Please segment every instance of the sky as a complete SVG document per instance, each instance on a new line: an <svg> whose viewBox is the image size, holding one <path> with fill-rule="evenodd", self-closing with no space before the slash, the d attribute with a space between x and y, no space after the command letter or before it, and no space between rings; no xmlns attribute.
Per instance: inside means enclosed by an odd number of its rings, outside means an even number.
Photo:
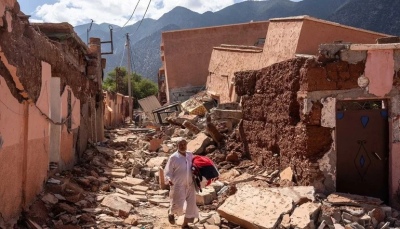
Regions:
<svg viewBox="0 0 400 229"><path fill-rule="evenodd" d="M181 6L202 14L207 11L215 12L235 3L241 2L246 0L19 0L21 11L28 15L31 15L30 22L67 22L74 26L82 24L89 23L93 20L95 24L107 23L122 26L126 23L132 24L142 19L148 5L149 7L145 17L148 18L158 19L165 13L171 10L177 6ZM137 4L137 7L132 18L128 23L128 21ZM294 1L302 1L300 0L291 0Z"/></svg>

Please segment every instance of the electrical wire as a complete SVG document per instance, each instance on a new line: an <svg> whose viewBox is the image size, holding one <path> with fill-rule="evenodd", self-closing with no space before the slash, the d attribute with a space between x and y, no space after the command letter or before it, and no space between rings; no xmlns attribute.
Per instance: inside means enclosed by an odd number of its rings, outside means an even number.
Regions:
<svg viewBox="0 0 400 229"><path fill-rule="evenodd" d="M131 20L133 16L135 11L136 11L137 7L140 2L140 0L139 0L134 9L130 17L127 21L120 29L124 28L127 24L127 22L128 24L130 20Z"/></svg>
<svg viewBox="0 0 400 229"><path fill-rule="evenodd" d="M123 66L122 65L123 60L124 58L126 46L124 45L123 53L122 56L119 67Z"/></svg>
<svg viewBox="0 0 400 229"><path fill-rule="evenodd" d="M138 30L140 27L147 12L149 8L150 4L152 0L149 0L149 2L147 6L146 10L138 26L133 34L135 34Z"/></svg>

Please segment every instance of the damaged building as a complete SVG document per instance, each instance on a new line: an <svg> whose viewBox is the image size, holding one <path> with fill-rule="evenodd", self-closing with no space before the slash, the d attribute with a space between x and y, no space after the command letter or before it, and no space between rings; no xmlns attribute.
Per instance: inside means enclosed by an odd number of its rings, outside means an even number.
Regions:
<svg viewBox="0 0 400 229"><path fill-rule="evenodd" d="M284 60L291 58L296 54L304 54L315 55L318 51L318 44L339 41L343 41L359 43L374 43L375 39L387 36L387 35L355 28L306 16L278 18L263 22L253 22L242 24L164 32L162 34L161 51L162 67L159 72L159 85L160 91L159 98L161 103L183 101L206 87L222 103L234 101L233 72L242 70L259 69ZM232 52L246 53L239 57ZM227 93L223 95L216 94L216 91ZM230 93L232 98L228 99Z"/></svg>
<svg viewBox="0 0 400 229"><path fill-rule="evenodd" d="M42 190L43 185L51 171L58 171L73 166L80 154L87 148L88 142L95 142L102 141L104 133L103 124L103 99L101 85L105 61L101 57L101 45L99 39L91 38L88 46L81 41L75 33L72 26L66 23L54 24L30 24L27 16L20 12L19 4L14 0L0 1L0 159L1 163L0 170L1 175L0 182L0 227L8 228L16 222L22 210L27 208Z"/></svg>

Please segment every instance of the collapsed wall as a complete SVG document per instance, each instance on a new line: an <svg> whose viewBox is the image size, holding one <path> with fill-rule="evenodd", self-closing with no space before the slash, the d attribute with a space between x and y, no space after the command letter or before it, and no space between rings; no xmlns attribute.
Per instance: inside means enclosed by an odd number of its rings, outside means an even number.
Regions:
<svg viewBox="0 0 400 229"><path fill-rule="evenodd" d="M361 62L353 65L343 61L329 60L318 61L314 59L296 58L278 63L257 71L247 71L235 73L236 94L242 96L243 118L243 127L245 135L244 148L248 148L252 161L261 166L265 166L269 171L282 170L288 167L292 168L294 172L294 181L299 185L315 185L321 192L331 188L324 187L324 182L327 178L322 172L318 161L333 147L333 132L334 126L321 125L323 104L318 99L314 100L304 99L308 91L331 90L343 90L357 87L357 78L363 73L365 64Z"/></svg>

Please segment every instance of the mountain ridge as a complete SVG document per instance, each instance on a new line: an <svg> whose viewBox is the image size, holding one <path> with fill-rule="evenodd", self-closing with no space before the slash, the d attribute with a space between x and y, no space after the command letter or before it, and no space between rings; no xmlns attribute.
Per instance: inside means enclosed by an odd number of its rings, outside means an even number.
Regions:
<svg viewBox="0 0 400 229"><path fill-rule="evenodd" d="M135 67L134 71L156 82L158 70L161 66L160 51L161 33L167 31L244 23L252 21L265 21L272 18L294 16L307 15L321 19L328 20L342 24L383 33L396 35L400 35L400 14L395 10L400 8L400 1L384 0L305 0L298 2L293 2L289 0L269 0L267 1L248 1L237 3L215 12L207 12L200 14L179 6L166 13L157 20L147 18L143 20L139 28L140 21L123 28L116 25L110 25L113 27L114 49L114 54L105 56L107 60L106 74L122 63L126 64L126 51L124 58L122 55L124 51L126 39L126 33L130 34L130 39L135 63ZM108 24L104 23L99 25L93 24L89 34L92 37L99 37L102 41L106 41L110 40L109 28ZM87 30L91 24L87 24L74 27L76 32L84 42L87 40ZM104 46L103 50L107 51L108 47Z"/></svg>

